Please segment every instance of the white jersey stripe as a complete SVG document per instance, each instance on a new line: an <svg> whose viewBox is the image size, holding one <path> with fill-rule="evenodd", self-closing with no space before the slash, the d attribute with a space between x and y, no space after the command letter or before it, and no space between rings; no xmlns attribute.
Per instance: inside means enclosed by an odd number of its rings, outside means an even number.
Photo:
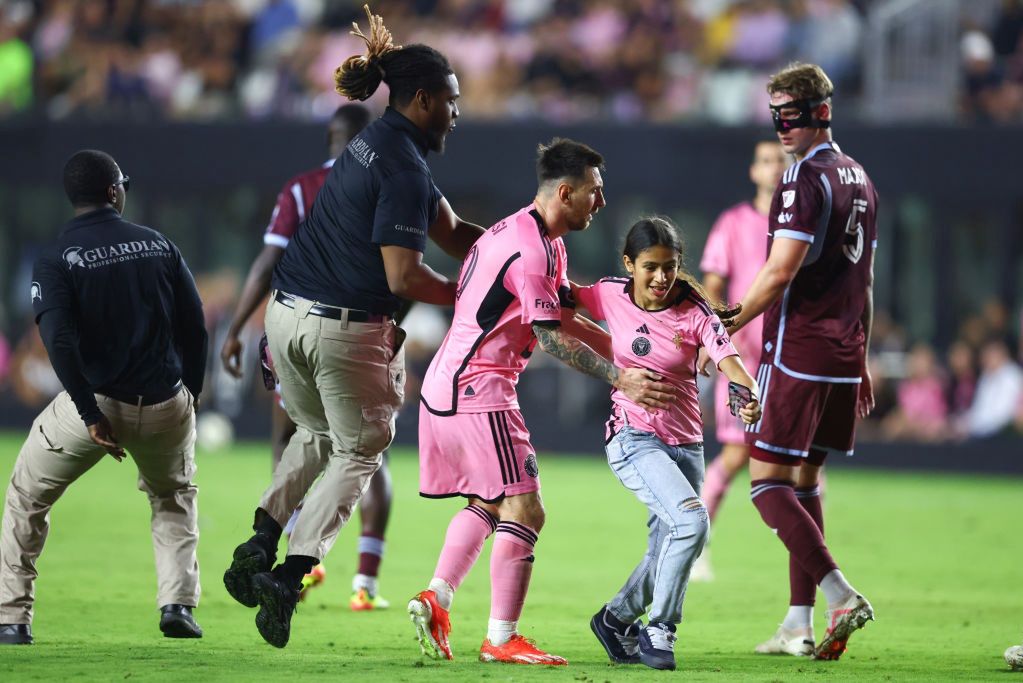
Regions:
<svg viewBox="0 0 1023 683"><path fill-rule="evenodd" d="M304 200L300 186L298 183L294 183L290 189L291 193L295 200L299 223L304 221L306 214Z"/></svg>

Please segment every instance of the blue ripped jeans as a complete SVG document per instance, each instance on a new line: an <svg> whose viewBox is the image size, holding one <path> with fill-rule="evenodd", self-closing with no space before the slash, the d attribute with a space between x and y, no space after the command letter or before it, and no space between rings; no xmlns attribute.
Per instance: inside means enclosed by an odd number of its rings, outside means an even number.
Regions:
<svg viewBox="0 0 1023 683"><path fill-rule="evenodd" d="M607 606L614 616L627 623L637 620L649 606L649 621L679 624L682 618L682 606L692 564L702 551L709 532L708 513L699 496L704 480L703 443L674 446L667 445L655 435L626 426L606 446L608 461L617 478L650 510L647 552L625 584Z"/></svg>

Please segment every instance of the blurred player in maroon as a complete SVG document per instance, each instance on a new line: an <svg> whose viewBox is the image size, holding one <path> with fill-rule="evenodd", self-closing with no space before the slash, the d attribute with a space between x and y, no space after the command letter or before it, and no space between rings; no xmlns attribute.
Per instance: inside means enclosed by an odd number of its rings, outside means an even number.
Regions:
<svg viewBox="0 0 1023 683"><path fill-rule="evenodd" d="M729 208L720 215L709 234L700 264L704 277L704 287L713 300L731 302L739 301L766 260L768 223L768 214L773 196L786 165L786 157L780 144L773 139L756 142L748 176L756 189L754 198ZM719 505L730 487L733 477L747 464L749 457L742 421L729 413L727 391L728 379L720 372L716 382L714 399L716 434L723 451L707 466L702 495L712 525ZM755 374L763 326L759 317L731 339L748 371ZM713 574L709 559L709 546L705 546L692 569L691 581L712 581Z"/></svg>
<svg viewBox="0 0 1023 683"><path fill-rule="evenodd" d="M348 142L370 122L371 114L363 105L347 104L337 109L328 124L328 140L329 160L321 166L293 177L282 188L263 239L264 247L251 266L234 316L221 351L221 358L227 371L235 377L241 377L242 343L240 339L241 330L253 313L269 294L271 277L274 267L284 254L290 240L306 217L336 158L343 152ZM353 583L350 607L357 611L387 607L388 603L378 595L377 576L384 549L384 537L391 507L392 487L385 453L383 464L370 481L370 485L359 504L362 527L359 543L359 567ZM273 467L276 468L289 441L297 428L284 409L278 391L272 410L272 433ZM303 581L304 588L310 588L322 582L326 570L319 564ZM294 515L286 530L290 531Z"/></svg>
<svg viewBox="0 0 1023 683"><path fill-rule="evenodd" d="M873 256L876 245L877 192L861 165L843 153L831 139L833 83L819 66L794 62L772 77L767 86L775 127L782 147L797 160L783 175L769 210L769 256L743 299L743 309L734 320L737 330L765 312L761 362L757 377L762 392L763 418L746 429L751 452L751 494L754 506L790 552L790 609L776 635L758 647L757 652L816 656L822 659L839 659L850 635L874 617L870 603L848 583L825 545L818 482L820 468L828 454L852 455L856 417L866 417L874 405L867 355L872 319ZM828 604L826 636L813 646L812 613L817 584L824 591Z"/></svg>

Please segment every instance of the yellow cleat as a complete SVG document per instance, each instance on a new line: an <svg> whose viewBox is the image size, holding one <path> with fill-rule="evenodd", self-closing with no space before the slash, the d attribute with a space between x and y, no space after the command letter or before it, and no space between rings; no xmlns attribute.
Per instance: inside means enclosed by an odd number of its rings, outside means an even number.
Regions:
<svg viewBox="0 0 1023 683"><path fill-rule="evenodd" d="M378 609L386 609L390 607L390 603L379 595L371 596L367 589L363 588L353 592L348 606L354 611L366 611Z"/></svg>
<svg viewBox="0 0 1023 683"><path fill-rule="evenodd" d="M317 565L307 574L303 578L301 584L301 591L299 597L300 600L305 600L308 590L320 585L325 581L326 573L325 567L322 563Z"/></svg>

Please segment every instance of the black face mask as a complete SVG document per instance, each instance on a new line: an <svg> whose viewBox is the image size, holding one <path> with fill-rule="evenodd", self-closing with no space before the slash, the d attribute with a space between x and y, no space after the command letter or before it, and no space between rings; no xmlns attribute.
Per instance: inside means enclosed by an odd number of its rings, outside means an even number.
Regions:
<svg viewBox="0 0 1023 683"><path fill-rule="evenodd" d="M785 132L799 128L818 128L825 129L830 127L830 121L813 119L812 112L826 100L832 94L830 93L824 97L817 99L798 99L778 105L769 105L774 125L777 132ZM792 119L783 119L781 115L781 109L796 108L800 111L799 117Z"/></svg>

